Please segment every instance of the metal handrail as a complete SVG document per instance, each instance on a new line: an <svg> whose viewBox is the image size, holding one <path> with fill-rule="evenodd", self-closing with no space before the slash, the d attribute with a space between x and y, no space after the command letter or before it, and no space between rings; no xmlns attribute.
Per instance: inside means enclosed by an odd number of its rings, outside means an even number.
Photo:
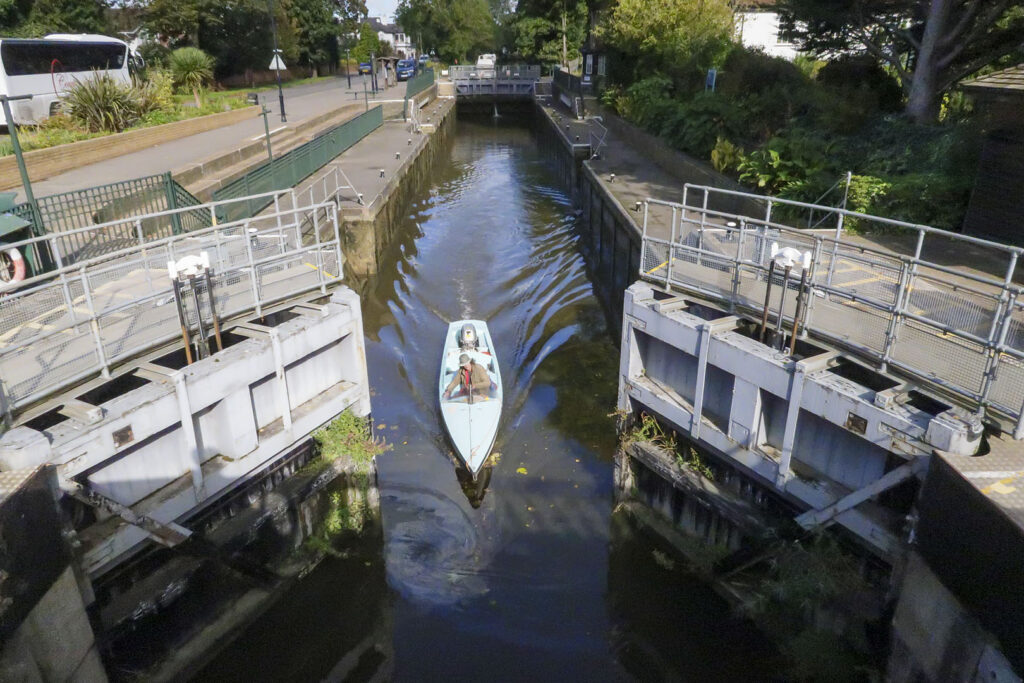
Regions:
<svg viewBox="0 0 1024 683"><path fill-rule="evenodd" d="M23 338L14 337L8 348L0 347L0 400L8 425L15 410L97 373L108 377L112 363L139 354L174 337L165 333L160 325L116 327L123 319L116 316L130 310L152 310L151 302L167 296L172 289L150 275L156 257L174 261L175 255L201 248L213 251L218 281L230 283L222 293L228 302L219 312L223 317L254 309L260 316L263 306L317 288L326 293L327 283L339 281L343 262L336 203L329 201L142 243L47 274L51 281L0 299L0 307L22 306L38 317L22 322L47 321L33 326L37 332ZM96 278L110 283L109 275L118 268L146 272L146 281L128 302L110 295L109 289L102 295L108 302L95 303ZM268 255L254 255L251 241L269 238L280 242L280 250ZM40 361L40 372L32 374L20 367L28 353L45 356L50 367ZM284 276L265 283L260 270L280 264ZM340 272L332 275L323 271L325 253L330 253ZM53 308L55 287L64 288L65 305ZM320 215L332 229L333 237L321 240ZM230 282L248 277L249 287L232 291ZM312 236L304 234L300 226L311 217L315 227ZM80 294L73 298L66 294L71 286L80 287ZM263 222L269 225L250 234L249 227ZM286 281L285 293L275 293L267 286L278 288ZM61 356L67 344L77 344L65 358ZM246 249L230 247L243 239ZM84 357L92 353L92 358L82 367ZM105 323L112 318L114 332ZM40 302L33 308L34 298Z"/></svg>
<svg viewBox="0 0 1024 683"><path fill-rule="evenodd" d="M1024 309L1020 305L1024 290L1010 279L1019 249L974 238L964 240L998 248L1010 255L1011 271L1001 280L922 260L920 239L913 256L892 254L844 242L840 232L833 236L811 235L798 228L698 206L649 198L645 201L640 278L726 302L730 308L758 312L762 303L739 291L745 273L756 273L754 281L762 281L768 272L766 242L787 242L814 249L815 259L808 283L810 304L801 314L802 335L822 338L866 356L884 371L888 365L969 401L983 417L992 408L1016 421L1017 438L1024 438L1024 406L1012 404L1018 386L1024 386ZM838 334L821 322L815 321L813 313L817 299L833 304L844 300L865 308L844 310L842 316L879 315L886 321L884 339L873 347L867 332L859 335L856 326L846 335ZM879 275L868 292L832 280L835 261L850 259L878 272L879 267L892 274L888 280ZM931 345L915 367L912 348L916 342L899 338L905 322L915 323L914 334L927 333ZM651 207L671 209L671 236L667 239L650 234ZM718 253L704 244L704 228L708 218L723 219L724 225L715 224L715 230L726 236L730 248ZM732 291L706 284L700 270L707 267L732 274ZM948 363L958 368L953 378L937 375L935 354L954 353ZM744 257L744 241L755 239L755 258ZM648 261L653 252L668 260L652 269ZM830 257L828 273L816 271L818 259ZM932 228L927 232L957 238L964 237ZM723 189L723 193L766 199L760 196ZM920 310L913 300L923 292L926 302ZM878 299L880 291L892 301ZM1010 358L1016 365L1003 368ZM949 284L945 275L958 279ZM698 246L686 241L689 234ZM847 210L846 215L863 216Z"/></svg>

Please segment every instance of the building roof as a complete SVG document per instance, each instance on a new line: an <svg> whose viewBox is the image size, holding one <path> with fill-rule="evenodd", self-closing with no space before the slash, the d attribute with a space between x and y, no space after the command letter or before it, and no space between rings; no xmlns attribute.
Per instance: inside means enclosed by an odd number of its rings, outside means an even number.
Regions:
<svg viewBox="0 0 1024 683"><path fill-rule="evenodd" d="M1019 65L963 82L960 86L963 89L977 93L1008 94L1024 95L1024 63Z"/></svg>
<svg viewBox="0 0 1024 683"><path fill-rule="evenodd" d="M394 23L384 24L380 18L372 17L367 17L367 23L369 23L372 30L392 34L402 33L404 32L401 27Z"/></svg>

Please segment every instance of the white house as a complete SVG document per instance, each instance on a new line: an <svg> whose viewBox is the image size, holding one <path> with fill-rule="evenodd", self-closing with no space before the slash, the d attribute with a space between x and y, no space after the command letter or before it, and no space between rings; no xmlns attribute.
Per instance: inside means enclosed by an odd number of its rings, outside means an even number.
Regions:
<svg viewBox="0 0 1024 683"><path fill-rule="evenodd" d="M416 56L414 47L408 34L404 33L401 27L393 23L384 23L382 18L374 17L367 18L367 21L373 30L377 32L378 38L383 42L388 42L392 47L394 56L405 57L411 58Z"/></svg>
<svg viewBox="0 0 1024 683"><path fill-rule="evenodd" d="M740 0L735 15L737 35L743 46L762 49L767 54L791 60L798 55L797 45L780 39L780 15L775 9L776 2L772 0Z"/></svg>

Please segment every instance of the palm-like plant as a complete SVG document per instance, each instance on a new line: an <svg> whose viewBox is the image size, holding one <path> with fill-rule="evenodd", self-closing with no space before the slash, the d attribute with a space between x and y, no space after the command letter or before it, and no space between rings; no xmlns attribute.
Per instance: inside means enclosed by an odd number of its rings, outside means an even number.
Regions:
<svg viewBox="0 0 1024 683"><path fill-rule="evenodd" d="M184 47L172 51L170 58L170 68L176 85L192 89L197 109L201 106L199 90L204 84L212 80L213 59L201 49L193 47Z"/></svg>
<svg viewBox="0 0 1024 683"><path fill-rule="evenodd" d="M92 132L120 132L137 121L139 108L135 90L115 80L108 72L97 71L72 85L62 98L61 108L71 119L82 125Z"/></svg>

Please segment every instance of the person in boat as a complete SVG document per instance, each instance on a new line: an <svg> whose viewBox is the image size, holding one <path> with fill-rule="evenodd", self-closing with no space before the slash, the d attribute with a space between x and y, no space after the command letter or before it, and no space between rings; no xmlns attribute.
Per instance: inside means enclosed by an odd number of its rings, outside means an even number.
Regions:
<svg viewBox="0 0 1024 683"><path fill-rule="evenodd" d="M458 386L460 394L468 394L470 386L475 395L486 395L491 385L491 380L484 366L477 364L468 354L462 353L459 358L460 366L455 376L445 390L443 396L446 400L451 397L454 389Z"/></svg>

